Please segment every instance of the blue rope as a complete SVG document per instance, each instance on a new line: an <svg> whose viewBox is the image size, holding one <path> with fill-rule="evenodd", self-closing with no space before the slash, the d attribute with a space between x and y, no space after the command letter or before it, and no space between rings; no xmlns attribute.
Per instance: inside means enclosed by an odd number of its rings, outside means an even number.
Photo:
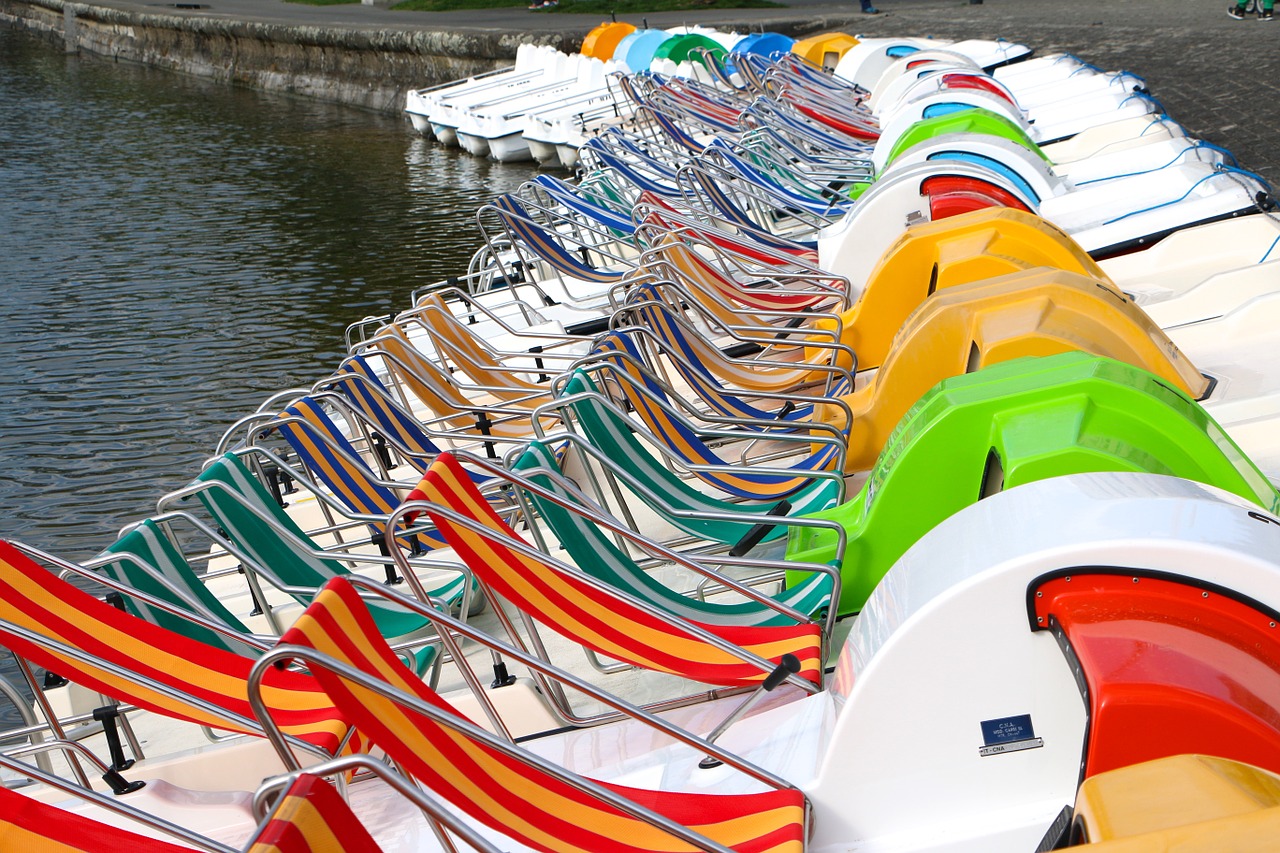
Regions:
<svg viewBox="0 0 1280 853"><path fill-rule="evenodd" d="M1137 176L1159 171L1179 161L1186 153L1202 148L1216 150L1231 158L1234 165L1235 159L1227 150L1203 141L1198 141L1195 143L1187 146L1180 151L1169 161L1162 165L1143 170L1087 180L1074 183L1077 187L1099 182Z"/></svg>
<svg viewBox="0 0 1280 853"><path fill-rule="evenodd" d="M1276 238L1259 260L1258 263L1264 263L1267 259L1280 243L1280 234Z"/></svg>
<svg viewBox="0 0 1280 853"><path fill-rule="evenodd" d="M1121 215L1103 223L1105 225L1109 225L1129 217L1154 210L1180 202L1189 196L1201 183L1229 172L1243 172L1243 170L1220 166L1211 173L1196 181L1180 197Z"/></svg>

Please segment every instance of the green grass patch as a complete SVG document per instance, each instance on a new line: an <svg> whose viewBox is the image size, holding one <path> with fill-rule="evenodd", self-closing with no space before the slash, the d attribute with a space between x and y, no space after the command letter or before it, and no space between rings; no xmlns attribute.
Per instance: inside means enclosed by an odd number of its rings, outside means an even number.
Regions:
<svg viewBox="0 0 1280 853"><path fill-rule="evenodd" d="M557 7L537 10L546 13L588 14L602 16L612 13L628 14L705 9L767 8L781 7L785 4L769 0L560 0ZM404 0L391 7L396 10L427 11L444 11L469 9L527 7L533 0ZM347 2L347 0L293 0L293 2Z"/></svg>

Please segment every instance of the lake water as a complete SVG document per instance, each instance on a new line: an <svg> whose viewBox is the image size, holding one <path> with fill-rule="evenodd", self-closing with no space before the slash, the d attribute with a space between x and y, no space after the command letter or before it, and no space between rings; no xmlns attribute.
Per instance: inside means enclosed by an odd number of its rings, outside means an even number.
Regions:
<svg viewBox="0 0 1280 853"><path fill-rule="evenodd" d="M407 306L412 289L461 272L481 241L474 216L479 205L529 178L529 169L480 161L420 139L400 118L218 85L130 65L74 56L22 32L0 29L0 481L0 537L20 539L70 558L86 558L111 541L121 524L150 513L158 496L189 481L226 427L276 390L310 383L338 364L346 323Z"/></svg>
<svg viewBox="0 0 1280 853"><path fill-rule="evenodd" d="M529 169L481 161L422 140L400 118L225 86L90 57L65 56L61 49L22 32L0 28L0 538L18 539L70 559L87 559L113 540L120 526L153 512L157 497L190 481L225 429L276 390L310 384L338 364L347 323L407 305L412 289L461 272L481 241L474 219L478 206L530 177Z"/></svg>

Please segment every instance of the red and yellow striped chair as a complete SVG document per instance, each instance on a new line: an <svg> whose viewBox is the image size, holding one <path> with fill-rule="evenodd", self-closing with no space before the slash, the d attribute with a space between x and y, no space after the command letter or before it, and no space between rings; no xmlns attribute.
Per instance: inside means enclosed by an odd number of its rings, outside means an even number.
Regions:
<svg viewBox="0 0 1280 853"><path fill-rule="evenodd" d="M601 655L642 668L677 675L706 684L744 686L762 682L784 654L795 654L802 668L790 681L816 692L822 682L823 642L821 626L815 623L758 626L705 624L656 613L625 593L591 583L584 575L514 546L526 545L484 498L456 457L450 453L440 454L411 496L431 503L424 509L460 559L470 567L479 581L545 625ZM473 523L472 527L433 509L440 506Z"/></svg>
<svg viewBox="0 0 1280 853"><path fill-rule="evenodd" d="M173 718L231 732L260 735L261 729L249 704L247 681L254 659L196 641L119 610L57 577L13 544L0 539L0 644L27 660L113 698ZM300 746L330 756L342 748L351 728L309 674L277 670L266 679L262 694L280 728Z"/></svg>
<svg viewBox="0 0 1280 853"><path fill-rule="evenodd" d="M363 825L331 784L319 777L304 773L296 777L247 846L247 853L334 853L340 851L375 853L380 849ZM188 853L196 848L148 836L53 806L0 785L0 849L8 851L29 850L45 853L101 853L112 850L133 853ZM142 822L146 823L146 815L136 815Z"/></svg>
<svg viewBox="0 0 1280 853"><path fill-rule="evenodd" d="M299 653L337 706L349 714L364 735L428 789L480 822L534 849L556 853L659 853L694 850L737 851L741 853L801 853L806 836L807 806L803 793L791 787L750 794L691 794L637 789L589 780L547 763L479 728L457 712L397 660L378 633L356 590L344 579L331 580L280 642L320 652ZM327 668L320 655L368 675L360 682ZM424 708L411 708L371 687L391 687Z"/></svg>

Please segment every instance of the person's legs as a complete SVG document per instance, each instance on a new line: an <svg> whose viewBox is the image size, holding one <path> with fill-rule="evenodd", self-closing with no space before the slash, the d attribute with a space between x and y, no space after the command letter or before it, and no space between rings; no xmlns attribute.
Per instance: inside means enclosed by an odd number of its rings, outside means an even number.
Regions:
<svg viewBox="0 0 1280 853"><path fill-rule="evenodd" d="M1258 19L1261 21L1273 21L1273 14L1274 0L1263 0Z"/></svg>
<svg viewBox="0 0 1280 853"><path fill-rule="evenodd" d="M1235 5L1228 7L1227 14L1231 17L1238 20L1243 20L1245 16L1245 6L1244 2L1239 2Z"/></svg>
<svg viewBox="0 0 1280 853"><path fill-rule="evenodd" d="M860 0L861 8L861 12L869 14L877 14L878 10L872 4L869 0Z"/></svg>

